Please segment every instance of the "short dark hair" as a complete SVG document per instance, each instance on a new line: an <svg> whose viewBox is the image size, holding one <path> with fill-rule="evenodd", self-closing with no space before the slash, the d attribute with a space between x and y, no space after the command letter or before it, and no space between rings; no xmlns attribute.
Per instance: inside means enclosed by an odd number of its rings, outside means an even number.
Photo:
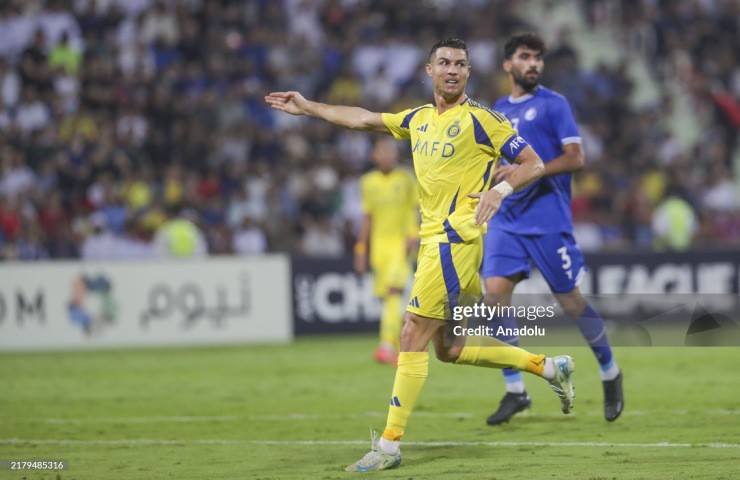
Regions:
<svg viewBox="0 0 740 480"><path fill-rule="evenodd" d="M506 42L504 49L504 55L505 59L511 59L519 46L523 46L539 52L544 56L547 52L547 47L543 39L538 34L531 32L527 32L514 35Z"/></svg>
<svg viewBox="0 0 740 480"><path fill-rule="evenodd" d="M433 45L429 53L429 59L435 54L438 49L446 47L450 48L463 50L469 61L469 51L467 46L464 41L457 38L446 38L439 41Z"/></svg>

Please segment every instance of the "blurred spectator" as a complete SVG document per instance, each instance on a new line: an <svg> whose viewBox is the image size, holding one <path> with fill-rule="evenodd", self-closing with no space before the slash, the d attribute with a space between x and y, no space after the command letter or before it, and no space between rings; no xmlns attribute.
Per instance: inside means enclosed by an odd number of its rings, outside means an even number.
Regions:
<svg viewBox="0 0 740 480"><path fill-rule="evenodd" d="M59 191L54 191L46 196L40 196L37 206L37 221L44 234L47 239L53 239L58 237L65 225L69 225L71 219L71 215L67 208L65 208L62 202L62 197Z"/></svg>
<svg viewBox="0 0 740 480"><path fill-rule="evenodd" d="M139 33L143 42L147 44L152 44L160 42L165 45L171 46L176 44L179 39L179 26L173 10L167 8L164 2L160 0L156 2L154 8L149 10L144 14L144 18L141 30Z"/></svg>
<svg viewBox="0 0 740 480"><path fill-rule="evenodd" d="M22 224L22 215L18 197L0 195L0 236L4 242L11 243L15 241L20 233Z"/></svg>
<svg viewBox="0 0 740 480"><path fill-rule="evenodd" d="M241 226L235 233L233 237L233 251L238 254L245 255L253 255L267 252L267 240L263 231L257 226L252 218L245 216Z"/></svg>
<svg viewBox="0 0 740 480"><path fill-rule="evenodd" d="M153 243L153 251L158 257L179 258L193 258L206 256L208 252L205 238L201 230L192 220L194 213L175 207L171 207L168 211L168 219L156 233Z"/></svg>
<svg viewBox="0 0 740 480"><path fill-rule="evenodd" d="M64 32L59 43L55 44L51 49L49 55L49 65L52 70L56 70L58 68L62 68L65 73L72 76L76 76L78 72L82 57L81 51L71 46L68 32Z"/></svg>
<svg viewBox="0 0 740 480"><path fill-rule="evenodd" d="M82 41L80 29L76 19L72 12L67 9L69 2L61 0L47 0L45 8L39 14L37 18L38 25L44 32L47 43L47 47L52 48L60 43L67 44L71 48L75 50L80 51L82 47Z"/></svg>
<svg viewBox="0 0 740 480"><path fill-rule="evenodd" d="M16 244L17 256L17 260L28 261L37 261L49 259L49 253L44 244L43 237L43 232L37 224L28 222L24 225L19 239Z"/></svg>
<svg viewBox="0 0 740 480"><path fill-rule="evenodd" d="M70 259L80 257L80 249L79 245L81 242L77 239L73 233L70 225L66 223L62 223L54 236L52 237L48 235L46 237L46 247L51 258L65 258Z"/></svg>
<svg viewBox="0 0 740 480"><path fill-rule="evenodd" d="M37 90L31 87L26 87L23 91L21 100L16 107L15 124L23 135L28 137L35 132L43 129L48 126L51 121L51 117L48 106L39 97Z"/></svg>
<svg viewBox="0 0 740 480"><path fill-rule="evenodd" d="M691 205L682 198L680 190L676 186L672 186L667 189L665 197L659 204L653 213L652 226L654 234L654 243L656 250L684 251L690 248L698 229L698 219Z"/></svg>
<svg viewBox="0 0 740 480"><path fill-rule="evenodd" d="M5 107L12 108L18 103L20 97L21 83L20 78L16 71L8 65L8 63L4 58L0 57L0 100Z"/></svg>
<svg viewBox="0 0 740 480"><path fill-rule="evenodd" d="M124 226L123 235L119 238L118 254L118 258L125 259L149 259L154 258L155 254L151 244L147 241L142 239L136 223L132 221L127 221Z"/></svg>
<svg viewBox="0 0 740 480"><path fill-rule="evenodd" d="M304 225L305 231L302 238L301 245L302 253L309 256L324 258L339 258L345 253L344 248L344 243L341 234L332 226L329 218L325 217L315 220L307 216L304 220Z"/></svg>
<svg viewBox="0 0 740 480"><path fill-rule="evenodd" d="M106 216L102 213L98 212L90 215L89 222L91 232L83 242L81 250L81 257L85 260L99 260L119 258L119 250L120 246L119 237L109 230Z"/></svg>
<svg viewBox="0 0 740 480"><path fill-rule="evenodd" d="M42 29L37 29L34 35L32 43L24 49L20 60L19 67L20 74L24 89L29 88L33 88L43 95L47 93L51 88L47 51L48 51L46 38Z"/></svg>
<svg viewBox="0 0 740 480"><path fill-rule="evenodd" d="M27 165L25 152L16 149L10 146L0 147L0 187L0 194L5 195L9 197L16 198L25 193L29 193L34 186L36 181L36 176L32 169Z"/></svg>

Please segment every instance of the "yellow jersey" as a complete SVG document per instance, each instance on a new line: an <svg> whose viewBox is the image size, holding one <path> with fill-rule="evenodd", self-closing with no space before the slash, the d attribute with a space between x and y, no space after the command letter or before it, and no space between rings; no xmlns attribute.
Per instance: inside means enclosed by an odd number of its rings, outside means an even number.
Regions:
<svg viewBox="0 0 740 480"><path fill-rule="evenodd" d="M373 248L389 240L400 240L405 246L405 240L410 237L417 237L419 228L417 218L418 193L416 183L412 173L403 168L398 167L386 174L378 170L374 170L363 175L360 180L362 207L363 212L371 216L372 220L370 244Z"/></svg>
<svg viewBox="0 0 740 480"><path fill-rule="evenodd" d="M483 191L488 188L492 172L502 155L512 161L527 145L504 116L467 98L463 103L440 115L434 105L430 104L394 114L382 113L383 122L397 140L410 139L415 170L419 186L419 201L422 220L420 236L422 244L437 242L450 243L468 242L484 234L486 230L486 225L475 226L474 213L478 200L470 198L466 194Z"/></svg>

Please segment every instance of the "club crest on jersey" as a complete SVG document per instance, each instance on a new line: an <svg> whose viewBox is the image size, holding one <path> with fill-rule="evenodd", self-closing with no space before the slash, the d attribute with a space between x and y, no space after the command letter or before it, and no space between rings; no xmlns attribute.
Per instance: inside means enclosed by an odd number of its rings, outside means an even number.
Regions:
<svg viewBox="0 0 740 480"><path fill-rule="evenodd" d="M524 116L525 120L530 121L532 121L537 115L537 111L533 106L526 111Z"/></svg>
<svg viewBox="0 0 740 480"><path fill-rule="evenodd" d="M456 120L447 130L447 135L449 138L453 138L460 134L461 129L459 124L459 120Z"/></svg>

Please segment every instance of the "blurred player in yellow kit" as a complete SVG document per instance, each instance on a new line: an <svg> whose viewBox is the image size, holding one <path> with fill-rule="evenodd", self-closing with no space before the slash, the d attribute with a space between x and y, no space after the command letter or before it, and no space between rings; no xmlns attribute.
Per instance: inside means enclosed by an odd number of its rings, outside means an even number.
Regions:
<svg viewBox="0 0 740 480"><path fill-rule="evenodd" d="M371 157L377 169L364 174L360 179L363 217L355 249L355 269L359 274L367 271L368 243L370 264L375 276L375 294L383 300L383 309L380 328L380 343L375 352L375 359L379 362L395 365L397 361L402 320L401 296L411 273L409 255L418 240L419 224L417 218L418 192L413 173L398 165L398 152L395 140L387 137L376 141Z"/></svg>

